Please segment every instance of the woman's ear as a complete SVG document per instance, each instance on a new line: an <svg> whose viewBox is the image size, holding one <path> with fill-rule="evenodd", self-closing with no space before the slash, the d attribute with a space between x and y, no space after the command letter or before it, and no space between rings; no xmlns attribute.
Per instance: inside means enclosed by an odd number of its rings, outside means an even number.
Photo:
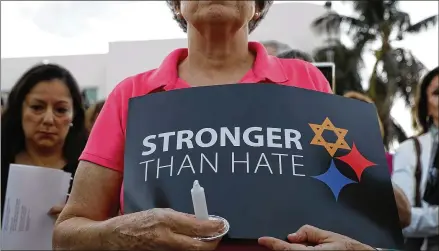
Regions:
<svg viewBox="0 0 439 251"><path fill-rule="evenodd" d="M259 5L259 4L256 3L256 0L255 3L255 12L253 16L253 20L257 20L259 19L261 15L261 11L262 11Z"/></svg>
<svg viewBox="0 0 439 251"><path fill-rule="evenodd" d="M255 12L255 13L252 19L255 21L259 19L260 17L260 13L259 12Z"/></svg>

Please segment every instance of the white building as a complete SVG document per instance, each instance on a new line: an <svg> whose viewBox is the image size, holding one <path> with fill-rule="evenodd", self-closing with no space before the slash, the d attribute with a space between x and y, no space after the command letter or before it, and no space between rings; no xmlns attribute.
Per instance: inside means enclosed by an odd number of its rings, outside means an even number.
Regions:
<svg viewBox="0 0 439 251"><path fill-rule="evenodd" d="M90 98L95 99L105 98L109 93L120 81L129 76L158 67L163 58L174 49L181 47L186 47L186 39L172 39L168 40L137 41L121 42L110 42L108 54L66 56L23 58L1 58L1 92L7 94L23 72L34 64L45 61L62 65L72 72L80 85L80 87L89 91ZM255 41L276 40L286 44L293 48L302 50L309 53L324 42L325 37L321 36L311 29L311 22L326 12L323 6L310 3L280 3L272 6L271 10L255 31L251 34L250 39Z"/></svg>

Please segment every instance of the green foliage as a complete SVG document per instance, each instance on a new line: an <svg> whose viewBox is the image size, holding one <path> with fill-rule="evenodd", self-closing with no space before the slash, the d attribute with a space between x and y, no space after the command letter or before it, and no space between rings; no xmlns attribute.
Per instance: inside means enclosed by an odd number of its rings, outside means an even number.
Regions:
<svg viewBox="0 0 439 251"><path fill-rule="evenodd" d="M409 14L401 10L399 6L400 1L372 0L374 1L343 1L351 6L356 15L350 16L342 15L330 10L325 14L314 21L313 26L317 31L329 33L327 34L346 32L351 39L354 45L350 48L338 41L330 43L326 46L315 51L315 57L317 61L329 61L328 55L332 55L332 59L336 65L336 80L337 94L341 95L347 91L355 91L366 92L374 101L376 105L385 130L384 142L387 147L395 140L402 141L407 138L405 133L399 125L389 114L394 101L398 96L402 96L408 106L413 106L414 98L418 83L425 71L425 66L415 58L408 48L397 48L392 45L394 41L402 41L407 34L417 34L437 24L437 15L426 18L416 23L412 23ZM361 84L362 80L359 72L363 67L363 56L370 44L379 42L378 49L374 51L375 61L374 67L367 82L369 83L368 88L364 91Z"/></svg>

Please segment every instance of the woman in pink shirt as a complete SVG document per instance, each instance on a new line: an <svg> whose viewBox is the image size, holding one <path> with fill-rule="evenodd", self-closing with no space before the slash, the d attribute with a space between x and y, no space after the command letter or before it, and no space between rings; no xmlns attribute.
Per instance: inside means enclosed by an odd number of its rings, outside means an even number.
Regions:
<svg viewBox="0 0 439 251"><path fill-rule="evenodd" d="M248 36L256 27L268 11L272 1L174 1L167 1L177 21L188 36L188 48L175 50L169 54L158 68L126 78L110 94L93 128L87 145L81 157L70 197L56 224L53 240L54 249L103 250L215 250L219 241L203 242L191 237L196 236L207 236L221 230L223 226L221 222L197 220L194 216L167 209L154 209L136 213L118 216L119 210L123 208L123 200L120 196L123 189L123 160L128 104L130 98L155 92L202 86L225 84L268 82L298 87L330 93L329 84L319 70L309 63L292 59L280 59L269 55L261 44L254 42L248 42ZM304 227L298 231L296 235L288 237L291 242L321 244L325 241L331 240L327 248L341 250L347 247L355 247L359 250L374 250L370 247L343 236L310 227ZM289 243L269 237L260 238L260 244L274 250L289 248L304 249L303 245ZM315 239L306 239L312 235Z"/></svg>

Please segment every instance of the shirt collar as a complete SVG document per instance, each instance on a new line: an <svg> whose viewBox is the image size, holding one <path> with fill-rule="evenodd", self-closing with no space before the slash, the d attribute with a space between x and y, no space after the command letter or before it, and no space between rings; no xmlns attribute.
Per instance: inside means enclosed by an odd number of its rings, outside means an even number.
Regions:
<svg viewBox="0 0 439 251"><path fill-rule="evenodd" d="M280 59L274 56L269 55L263 45L257 42L249 42L249 49L256 53L256 58L253 67L253 71L256 76L262 81L267 80L274 83L283 83L288 81L288 78L281 63Z"/></svg>
<svg viewBox="0 0 439 251"><path fill-rule="evenodd" d="M248 48L255 53L256 56L254 64L252 68L254 74L259 81L266 81L274 83L283 83L289 81L279 58L269 55L263 45L257 42L249 42ZM166 90L170 90L174 85L178 79L178 64L188 56L188 48L181 48L173 51L165 58L160 66L149 76L149 80L148 82L152 84L151 89L163 88Z"/></svg>
<svg viewBox="0 0 439 251"><path fill-rule="evenodd" d="M433 136L433 140L437 141L439 139L437 139L439 132L439 131L438 127L433 124L433 125L430 126L430 130L429 130L432 136Z"/></svg>

